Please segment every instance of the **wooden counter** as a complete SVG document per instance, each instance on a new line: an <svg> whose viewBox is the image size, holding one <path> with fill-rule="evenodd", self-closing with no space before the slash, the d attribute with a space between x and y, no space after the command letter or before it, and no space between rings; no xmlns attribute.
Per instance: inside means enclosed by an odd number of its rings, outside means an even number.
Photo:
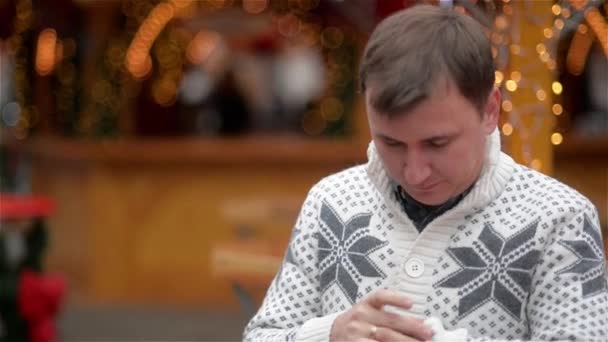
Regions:
<svg viewBox="0 0 608 342"><path fill-rule="evenodd" d="M365 159L365 150L367 146L346 139L322 140L292 136L249 136L238 138L204 139L184 138L101 140L76 140L55 137L35 138L28 142L27 148L34 156L60 162L75 161L118 163L126 162L131 164L152 163L180 163L246 165L265 164L285 165L285 163L301 165L314 164L340 165L357 163Z"/></svg>
<svg viewBox="0 0 608 342"><path fill-rule="evenodd" d="M53 235L47 263L50 270L65 273L70 283L71 291L90 301L138 302L200 305L212 308L236 308L238 304L228 281L214 277L211 271L211 251L217 244L251 238L272 241L277 244L286 244L299 209L310 187L328 174L365 161L365 146L351 141L315 141L291 137L246 137L220 140L172 139L100 141L78 141L54 138L38 138L29 142L27 148L32 157L33 191L53 197L57 203L56 213L49 221Z"/></svg>
<svg viewBox="0 0 608 342"><path fill-rule="evenodd" d="M65 273L70 281L72 293L81 294L86 300L101 301L190 304L200 306L238 308L229 280L216 277L211 265L214 247L230 242L254 239L285 245L299 209L310 186L328 174L365 161L365 145L354 141L317 141L291 137L245 137L237 139L172 139L81 141L53 138L39 138L30 141L26 147L31 154L33 163L33 191L53 197L57 204L56 213L49 222L53 235L48 261L51 270ZM554 175L583 193L596 203L604 229L607 225L608 209L608 157L594 143L592 148L577 146L572 142L559 147L556 154Z"/></svg>
<svg viewBox="0 0 608 342"><path fill-rule="evenodd" d="M599 215L604 237L608 238L608 137L599 137L593 138L578 136L567 136L561 145L556 146L555 151L555 163L554 176L558 179L574 188L589 198L595 205L598 210Z"/></svg>

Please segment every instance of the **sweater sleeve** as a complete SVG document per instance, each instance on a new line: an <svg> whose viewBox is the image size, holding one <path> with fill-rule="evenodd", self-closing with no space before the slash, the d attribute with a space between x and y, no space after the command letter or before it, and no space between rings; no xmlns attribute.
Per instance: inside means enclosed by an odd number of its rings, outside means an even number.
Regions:
<svg viewBox="0 0 608 342"><path fill-rule="evenodd" d="M281 267L271 284L260 308L245 328L243 341L328 341L330 331L337 313L323 316L319 278L317 263L318 258L316 233L319 229L320 192L313 187L306 199L293 229L291 239Z"/></svg>
<svg viewBox="0 0 608 342"><path fill-rule="evenodd" d="M605 340L608 335L608 294L606 260L597 211L589 202L584 208L564 224L557 226L553 232L546 237L545 249L535 273L527 308L531 340L565 340L588 341Z"/></svg>
<svg viewBox="0 0 608 342"><path fill-rule="evenodd" d="M608 274L606 268L606 258L596 209L589 203L585 209L572 216L570 220L553 228L552 232L544 238L544 250L534 275L526 311L529 329L529 340L534 341L605 341L608 334ZM488 339L469 339L476 342L488 341Z"/></svg>

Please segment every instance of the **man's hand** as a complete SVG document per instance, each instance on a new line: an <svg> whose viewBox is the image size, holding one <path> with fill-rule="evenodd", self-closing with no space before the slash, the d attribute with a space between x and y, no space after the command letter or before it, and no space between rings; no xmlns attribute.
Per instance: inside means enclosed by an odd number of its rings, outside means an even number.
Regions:
<svg viewBox="0 0 608 342"><path fill-rule="evenodd" d="M430 340L433 335L432 330L424 324L422 320L384 311L383 307L388 304L407 311L413 305L410 299L396 292L387 290L379 290L371 294L356 304L349 310L338 316L335 320L330 333L330 341L425 341Z"/></svg>

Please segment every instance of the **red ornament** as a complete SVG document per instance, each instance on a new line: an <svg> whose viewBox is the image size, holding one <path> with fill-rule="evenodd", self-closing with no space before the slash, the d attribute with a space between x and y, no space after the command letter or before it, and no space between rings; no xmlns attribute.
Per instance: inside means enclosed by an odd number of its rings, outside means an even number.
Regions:
<svg viewBox="0 0 608 342"><path fill-rule="evenodd" d="M6 193L0 193L0 220L28 219L38 217L47 217L54 209L54 204L50 199L41 196L21 195Z"/></svg>
<svg viewBox="0 0 608 342"><path fill-rule="evenodd" d="M56 341L56 332L54 324L54 319L59 309L60 304L65 292L66 286L64 280L58 276L46 275L42 275L29 270L21 271L18 289L17 302L20 313L27 322L29 327L30 337L30 342L51 342Z"/></svg>

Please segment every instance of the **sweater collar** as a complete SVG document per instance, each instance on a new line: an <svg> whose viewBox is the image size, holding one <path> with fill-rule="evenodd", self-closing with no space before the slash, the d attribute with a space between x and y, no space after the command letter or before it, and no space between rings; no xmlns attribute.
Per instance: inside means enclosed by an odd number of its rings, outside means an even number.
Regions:
<svg viewBox="0 0 608 342"><path fill-rule="evenodd" d="M515 163L509 156L501 152L500 136L497 128L493 133L488 136L486 142L486 153L483 167L479 177L470 191L460 203L455 207L467 211L472 211L484 207L497 197L502 191L511 177L514 169ZM373 140L369 145L367 153L368 155L368 162L366 165L367 174L374 185L385 198L390 205L394 205L395 210L401 211L397 200L394 195L395 183L388 175L378 154L375 146Z"/></svg>

